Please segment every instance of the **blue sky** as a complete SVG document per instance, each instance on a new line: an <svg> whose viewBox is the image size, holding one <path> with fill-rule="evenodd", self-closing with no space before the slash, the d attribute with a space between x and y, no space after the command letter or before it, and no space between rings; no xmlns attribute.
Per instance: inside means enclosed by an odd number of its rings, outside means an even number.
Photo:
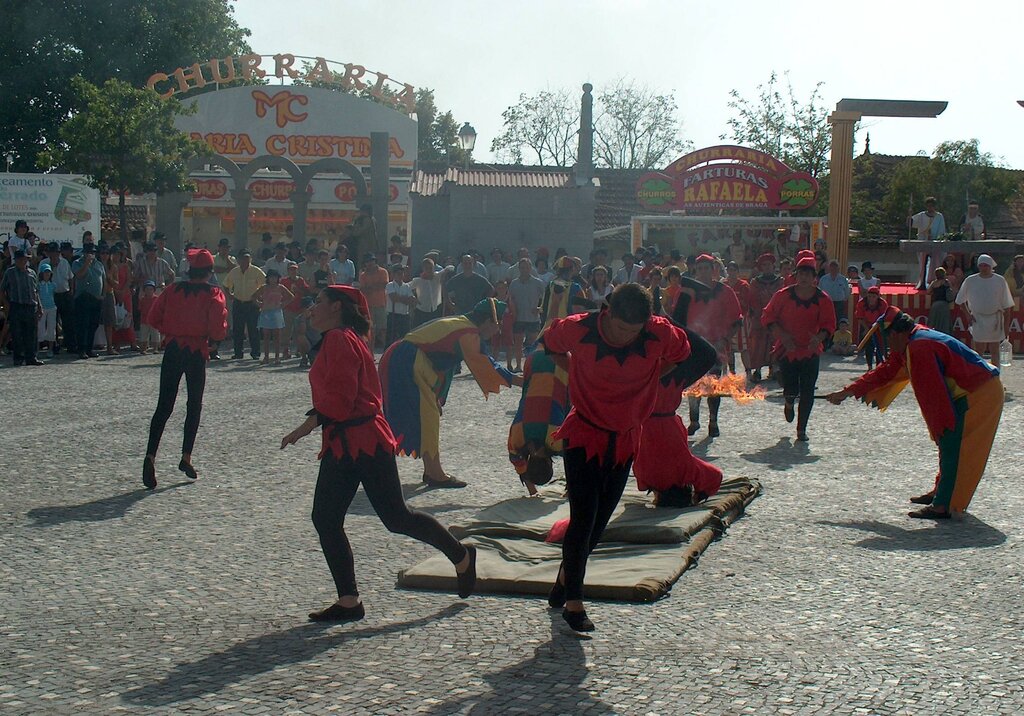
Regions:
<svg viewBox="0 0 1024 716"><path fill-rule="evenodd" d="M251 44L257 53L289 52L360 64L417 86L434 88L438 105L475 126L479 136L475 158L486 162L491 140L502 131L501 112L522 94L563 86L577 91L587 80L599 88L625 76L676 96L683 135L698 147L715 144L727 129L729 90L753 97L772 71L788 71L799 96L809 94L817 81L824 81L823 94L830 108L842 97L932 100L949 100L949 108L937 120L873 119L858 136L858 154L868 130L873 152L891 154L929 153L942 140L979 138L981 147L1014 168L1024 168L1024 110L1015 103L1024 96L1021 67L1024 3L1019 0L964 2L863 1L855 3L718 2L521 0L505 3L459 0L443 1L237 0L236 18L252 31Z"/></svg>

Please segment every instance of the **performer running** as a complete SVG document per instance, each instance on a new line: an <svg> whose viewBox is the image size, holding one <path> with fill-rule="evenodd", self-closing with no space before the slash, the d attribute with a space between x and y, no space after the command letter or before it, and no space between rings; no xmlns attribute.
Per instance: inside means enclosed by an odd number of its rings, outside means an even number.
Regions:
<svg viewBox="0 0 1024 716"><path fill-rule="evenodd" d="M776 257L770 253L764 253L757 260L757 275L752 278L749 285L748 299L749 303L745 323L747 342L747 355L749 361L746 365L748 372L752 371L751 379L759 383L762 379L762 368L770 367L770 339L768 331L761 322L762 313L774 294L783 287L784 279L775 272Z"/></svg>
<svg viewBox="0 0 1024 716"><path fill-rule="evenodd" d="M723 478L722 470L693 455L689 448L687 431L677 411L682 399L683 391L707 373L718 361L718 354L713 345L689 329L684 329L691 348L690 355L659 381L654 411L643 424L639 449L633 467L638 489L655 492L655 504L660 507L686 507L697 504L718 492Z"/></svg>
<svg viewBox="0 0 1024 716"><path fill-rule="evenodd" d="M626 283L617 287L610 297L609 307L595 313L576 315L554 321L543 337L548 352L571 355L569 379L573 408L554 437L565 441L564 462L571 518L563 543L563 563L548 599L553 609L564 605L562 616L575 631L593 631L594 625L586 613L582 600L586 564L622 494L639 443L641 425L652 413L660 376L688 357L690 349L685 333L664 317L652 316L651 294L637 284Z"/></svg>
<svg viewBox="0 0 1024 716"><path fill-rule="evenodd" d="M481 343L497 333L507 305L492 298L481 300L468 314L436 319L418 327L387 349L381 359L379 368L384 398L384 415L396 434L399 454L424 459L423 482L431 487L448 488L463 488L466 483L447 474L441 464L439 437L441 410L446 401L456 366L465 361L485 396L499 392L500 386L522 385L523 378L506 370L481 351Z"/></svg>
<svg viewBox="0 0 1024 716"><path fill-rule="evenodd" d="M770 329L776 341L772 352L781 356L779 363L783 381L785 420L792 423L794 416L794 402L799 398L796 440L808 442L807 427L813 405L815 389L823 343L836 329L835 311L830 298L815 286L816 266L814 257L803 257L797 264L795 285L777 292L763 312L762 321L765 327Z"/></svg>
<svg viewBox="0 0 1024 716"><path fill-rule="evenodd" d="M322 611L310 613L309 620L345 622L361 620L365 615L356 584L352 550L344 530L346 512L360 484L385 527L392 532L406 535L439 549L457 568L459 597L466 598L472 593L476 578L476 548L462 545L430 515L410 510L403 497L395 456L397 443L383 414L380 381L367 341L370 329L369 310L362 292L349 286L331 285L321 291L310 313L311 326L324 334L309 373L313 407L306 421L282 439L281 449L300 440L318 426L322 428L321 460L311 516L340 598Z"/></svg>
<svg viewBox="0 0 1024 716"><path fill-rule="evenodd" d="M939 469L933 490L910 500L925 507L907 514L912 518L945 519L953 512L961 512L967 509L987 464L1004 403L1004 390L999 377L1000 371L967 346L949 335L916 324L911 316L891 306L885 315L879 318L873 329L879 331L889 346L889 356L884 362L847 387L828 396L829 401L837 405L851 395L883 411L910 382L932 439L939 448Z"/></svg>
<svg viewBox="0 0 1024 716"><path fill-rule="evenodd" d="M157 406L151 421L148 443L143 468L143 485L151 490L157 487L155 458L166 423L173 411L181 378L185 377L188 396L181 459L177 468L194 481L198 476L191 459L200 421L210 341L216 342L225 339L227 328L227 311L225 297L220 288L208 284L213 268L213 255L205 249L188 251L189 280L172 284L158 296L148 314L148 324L164 336L166 342L161 367L159 394Z"/></svg>
<svg viewBox="0 0 1024 716"><path fill-rule="evenodd" d="M715 347L718 359L709 372L720 377L728 361L726 353L732 337L742 324L742 315L738 299L734 291L726 284L712 279L716 260L711 255L703 254L697 257L695 265L697 281L683 284L683 293L690 296L685 319L681 324L696 332ZM719 436L718 415L722 398L708 397L709 414L708 436L713 438ZM689 435L693 435L700 429L700 398L690 397L688 401L689 407Z"/></svg>

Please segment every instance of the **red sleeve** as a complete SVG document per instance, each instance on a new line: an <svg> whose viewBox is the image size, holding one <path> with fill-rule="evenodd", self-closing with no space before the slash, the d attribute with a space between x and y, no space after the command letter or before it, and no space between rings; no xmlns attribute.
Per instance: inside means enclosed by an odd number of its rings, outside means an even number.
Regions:
<svg viewBox="0 0 1024 716"><path fill-rule="evenodd" d="M160 333L166 333L165 316L165 309L168 298L173 292L169 290L166 290L156 297L151 306L148 315L148 324Z"/></svg>
<svg viewBox="0 0 1024 716"><path fill-rule="evenodd" d="M854 318L858 319L862 319L866 318L866 306L864 298L858 300L856 304L854 314Z"/></svg>
<svg viewBox="0 0 1024 716"><path fill-rule="evenodd" d="M363 361L350 339L351 331L331 330L324 335L320 350L322 357L318 362L327 369L323 372L310 372L314 408L317 412L335 421L343 421L353 417L353 408L358 394L362 375Z"/></svg>
<svg viewBox="0 0 1024 716"><path fill-rule="evenodd" d="M918 340L909 344L911 383L923 416L933 440L937 441L944 433L956 428L956 416L952 399L945 378L940 352L949 352L932 341Z"/></svg>
<svg viewBox="0 0 1024 716"><path fill-rule="evenodd" d="M680 363L689 357L691 350L689 341L684 330L680 328L664 317L656 316L650 319L653 323L652 328L664 345L662 356L663 360L670 363Z"/></svg>
<svg viewBox="0 0 1024 716"><path fill-rule="evenodd" d="M565 354L570 352L575 344L574 335L575 333L574 328L577 322L567 319L555 319L547 329L543 332L543 341L546 351L550 353L561 354Z"/></svg>
<svg viewBox="0 0 1024 716"><path fill-rule="evenodd" d="M903 355L892 351L887 358L875 368L863 375L851 384L848 388L855 397L862 398L869 392L887 385L897 378L905 369L905 360Z"/></svg>
<svg viewBox="0 0 1024 716"><path fill-rule="evenodd" d="M762 313L761 320L762 325L766 328L779 321L781 317L782 303L781 297L784 289L781 289L772 296Z"/></svg>
<svg viewBox="0 0 1024 716"><path fill-rule="evenodd" d="M819 320L818 331L826 330L830 336L835 332L837 325L837 320L834 305L827 295L822 292L821 300L819 300Z"/></svg>
<svg viewBox="0 0 1024 716"><path fill-rule="evenodd" d="M743 317L743 311L742 304L737 293L731 287L725 286L729 290L726 298L725 315L730 319L728 322L730 326L735 324L741 321Z"/></svg>
<svg viewBox="0 0 1024 716"><path fill-rule="evenodd" d="M214 287L211 296L211 304L208 314L208 320L207 333L210 339L214 341L221 341L226 337L227 331L227 320L228 314L225 296L223 292L220 288Z"/></svg>

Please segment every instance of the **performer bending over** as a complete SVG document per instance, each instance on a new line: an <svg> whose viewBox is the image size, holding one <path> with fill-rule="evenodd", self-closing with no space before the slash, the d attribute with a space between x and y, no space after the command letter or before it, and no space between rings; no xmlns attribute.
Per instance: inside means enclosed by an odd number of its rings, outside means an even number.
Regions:
<svg viewBox="0 0 1024 716"><path fill-rule="evenodd" d="M682 392L708 372L718 359L716 348L690 329L685 330L691 349L690 356L661 378L658 388L654 411L643 424L640 445L633 468L638 488L655 492L655 504L660 507L686 507L700 503L718 492L724 475L719 468L693 455L689 448L687 431L677 411L682 399Z"/></svg>
<svg viewBox="0 0 1024 716"><path fill-rule="evenodd" d="M696 258L696 282L684 282L682 292L690 296L684 319L679 322L699 334L716 348L718 359L709 371L719 378L729 361L728 352L731 338L742 325L742 315L739 301L734 291L728 285L712 278L716 260L708 254L702 254ZM718 437L720 433L718 426L718 415L721 402L721 397L709 397L709 437ZM688 434L693 435L700 429L700 398L690 397L688 401L690 422ZM677 304L677 310L682 303Z"/></svg>
<svg viewBox="0 0 1024 716"><path fill-rule="evenodd" d="M787 422L792 422L794 417L794 403L799 398L796 440L808 442L807 427L813 405L820 358L824 342L836 329L836 318L831 299L815 285L816 271L815 258L803 257L797 263L796 284L777 292L763 311L762 324L771 331L776 341L773 352L780 355L780 370L782 374L785 405L784 414Z"/></svg>
<svg viewBox="0 0 1024 716"><path fill-rule="evenodd" d="M548 599L553 609L564 605L562 616L575 631L593 631L594 625L586 614L582 600L586 561L598 542L622 494L640 439L641 425L653 411L659 378L689 356L691 348L684 332L664 317L652 316L651 294L637 284L628 283L618 286L609 297L609 306L597 313L576 315L554 321L543 337L547 352L570 355L569 382L573 407L554 437L565 440L564 461L571 517L563 543L563 559L559 575Z"/></svg>
<svg viewBox="0 0 1024 716"><path fill-rule="evenodd" d="M281 450L310 433L316 426L322 426L321 462L311 515L340 598L333 604L308 616L313 621L358 621L365 615L356 584L352 551L344 530L345 515L360 484L387 530L409 536L438 548L457 568L459 597L469 597L475 585L476 548L462 545L429 514L411 511L405 502L395 460L396 441L382 413L380 381L367 342L371 323L365 297L355 288L333 284L321 291L311 311L311 326L323 333L320 348L309 372L313 406L306 421L282 439Z"/></svg>
<svg viewBox="0 0 1024 716"><path fill-rule="evenodd" d="M185 377L188 396L181 459L177 468L194 481L198 476L191 459L200 420L210 342L223 341L227 330L227 312L225 298L221 289L208 283L213 267L213 256L208 250L201 249L188 251L189 280L172 284L159 295L148 313L148 324L165 337L166 345L162 359L158 403L151 422L143 470L143 484L150 490L157 488L155 458L166 423L173 411L181 378Z"/></svg>
<svg viewBox="0 0 1024 716"><path fill-rule="evenodd" d="M424 459L423 482L431 487L462 488L467 484L447 474L441 466L439 440L441 410L446 400L456 367L464 360L487 398L490 393L498 393L501 386L522 385L522 379L501 367L481 351L481 342L497 334L506 304L491 298L480 301L468 314L437 319L418 327L387 349L380 361L380 375L383 389L385 417L396 434L399 453Z"/></svg>
<svg viewBox="0 0 1024 716"><path fill-rule="evenodd" d="M911 502L927 506L908 514L912 518L947 519L952 511L962 512L968 507L986 466L996 433L1004 402L1004 390L999 377L1000 371L967 346L949 335L916 324L912 317L891 306L885 315L880 317L872 330L880 331L889 348L888 358L849 386L828 396L829 401L837 405L852 395L883 411L910 382L932 439L939 448L939 469L933 490L920 496L911 498Z"/></svg>

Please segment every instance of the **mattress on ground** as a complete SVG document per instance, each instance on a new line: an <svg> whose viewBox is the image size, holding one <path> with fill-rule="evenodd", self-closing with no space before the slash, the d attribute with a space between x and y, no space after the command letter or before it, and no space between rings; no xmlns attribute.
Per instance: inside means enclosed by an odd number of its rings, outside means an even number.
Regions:
<svg viewBox="0 0 1024 716"><path fill-rule="evenodd" d="M588 563L584 592L586 599L605 599L647 602L662 597L725 527L741 515L745 507L761 491L758 482L742 478L723 482L723 492L701 507L683 510L645 507L649 498L633 490L624 498L625 504L616 515L618 523L613 533L611 523L603 541L593 553ZM555 504L554 491L540 498L505 501L482 511L477 519L463 527L466 543L478 546L477 569L477 592L546 595L556 576L561 559L561 545L545 543L542 538L561 514L562 505ZM441 555L436 555L399 574L398 587L452 591L456 589L455 571L450 562ZM514 523L497 519L511 514L520 515L522 522ZM639 542L639 535L652 535L662 539L658 542Z"/></svg>
<svg viewBox="0 0 1024 716"><path fill-rule="evenodd" d="M644 544L677 544L683 542L717 518L744 503L748 493L759 488L745 477L723 481L720 492L700 505L685 509L654 508L651 496L637 490L632 486L626 490L604 533L603 540L607 542L622 542ZM450 526L450 530L459 539L477 535L497 537L513 537L543 541L556 521L569 518L569 506L563 496L562 488L544 488L537 497L525 497L506 500L484 509L469 522Z"/></svg>

